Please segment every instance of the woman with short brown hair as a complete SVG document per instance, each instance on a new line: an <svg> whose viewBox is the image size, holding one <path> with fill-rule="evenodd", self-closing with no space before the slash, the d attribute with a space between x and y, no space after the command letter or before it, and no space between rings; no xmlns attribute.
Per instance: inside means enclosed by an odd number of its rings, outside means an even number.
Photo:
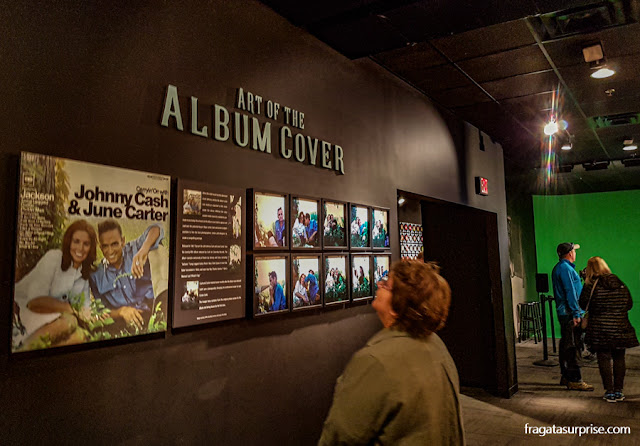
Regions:
<svg viewBox="0 0 640 446"><path fill-rule="evenodd" d="M455 365L444 344L435 332L444 326L448 313L451 297L449 285L439 274L439 268L433 263L409 261L394 263L389 275L380 280L373 306L384 328L370 339L365 347L356 353L337 382L333 403L323 429L319 445L354 444L416 444L459 445L464 443L459 390L459 380Z"/></svg>

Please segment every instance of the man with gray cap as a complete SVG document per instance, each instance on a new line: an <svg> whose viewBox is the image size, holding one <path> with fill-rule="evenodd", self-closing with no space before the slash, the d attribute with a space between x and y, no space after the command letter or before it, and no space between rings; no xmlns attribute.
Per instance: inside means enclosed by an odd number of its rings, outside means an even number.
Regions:
<svg viewBox="0 0 640 446"><path fill-rule="evenodd" d="M559 260L552 272L552 281L558 319L561 329L561 336L559 348L559 359L562 377L561 384L566 385L569 390L593 391L594 387L582 381L580 368L577 362L577 355L581 334L580 324L583 312L578 303L579 297L582 290L582 284L579 276L575 269L576 250L581 246L573 243L562 243L557 246L557 252Z"/></svg>

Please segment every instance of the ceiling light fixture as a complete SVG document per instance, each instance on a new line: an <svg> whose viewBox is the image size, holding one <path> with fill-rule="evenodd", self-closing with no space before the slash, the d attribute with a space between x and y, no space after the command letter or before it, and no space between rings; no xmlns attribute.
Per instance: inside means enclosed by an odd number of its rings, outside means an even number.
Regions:
<svg viewBox="0 0 640 446"><path fill-rule="evenodd" d="M606 67L602 67L594 71L590 76L593 78L597 79L601 79L613 76L615 73L615 71L610 69Z"/></svg>
<svg viewBox="0 0 640 446"><path fill-rule="evenodd" d="M550 122L545 125L544 130L545 135L551 136L551 135L555 134L558 130L558 125L556 121L555 120L551 120Z"/></svg>
<svg viewBox="0 0 640 446"><path fill-rule="evenodd" d="M398 201L398 205L402 206L405 202L406 201L404 197L400 197Z"/></svg>
<svg viewBox="0 0 640 446"><path fill-rule="evenodd" d="M637 150L637 145L632 137L626 137L623 142L623 150L626 151L630 151Z"/></svg>
<svg viewBox="0 0 640 446"><path fill-rule="evenodd" d="M591 69L596 71L591 73L590 77L597 79L601 79L609 77L615 74L615 71L609 68L606 63L606 60L601 42L589 46L582 49L584 61L591 64Z"/></svg>
<svg viewBox="0 0 640 446"><path fill-rule="evenodd" d="M561 147L562 150L571 150L572 148L572 143L570 142L566 142L568 143L564 143Z"/></svg>

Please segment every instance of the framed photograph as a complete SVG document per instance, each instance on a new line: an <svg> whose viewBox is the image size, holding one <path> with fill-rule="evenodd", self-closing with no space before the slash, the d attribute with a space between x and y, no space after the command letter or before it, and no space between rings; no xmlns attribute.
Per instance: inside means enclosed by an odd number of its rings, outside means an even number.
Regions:
<svg viewBox="0 0 640 446"><path fill-rule="evenodd" d="M370 249L370 231L369 229L370 211L369 207L351 203L350 206L350 222L349 229L350 249Z"/></svg>
<svg viewBox="0 0 640 446"><path fill-rule="evenodd" d="M349 302L349 279L350 275L348 267L348 260L347 255L337 255L325 254L323 258L324 268L323 272L324 276L324 301L325 305L335 304Z"/></svg>
<svg viewBox="0 0 640 446"><path fill-rule="evenodd" d="M373 255L373 279L372 284L374 297L377 290L377 283L384 277L388 276L391 264L391 255Z"/></svg>
<svg viewBox="0 0 640 446"><path fill-rule="evenodd" d="M321 254L311 255L298 255L294 254L292 257L292 278L291 295L292 309L296 310L322 306L321 269Z"/></svg>
<svg viewBox="0 0 640 446"><path fill-rule="evenodd" d="M351 256L351 290L352 300L354 301L371 298L373 298L371 282L371 255L355 255L355 254Z"/></svg>
<svg viewBox="0 0 640 446"><path fill-rule="evenodd" d="M38 154L22 152L20 162L18 219L17 223L11 351L18 352L47 349L166 331L167 327L171 238L170 210L171 206L171 180L169 176L101 165Z"/></svg>
<svg viewBox="0 0 640 446"><path fill-rule="evenodd" d="M372 209L371 228L371 233L372 247L379 249L386 249L390 248L389 235L388 229L389 227L388 221L389 217L389 209L374 208Z"/></svg>
<svg viewBox="0 0 640 446"><path fill-rule="evenodd" d="M324 249L347 249L346 215L346 203L342 202L327 200L323 200L323 245Z"/></svg>
<svg viewBox="0 0 640 446"><path fill-rule="evenodd" d="M303 250L309 249L320 248L321 244L321 236L322 232L319 227L320 205L320 201L316 199L293 196L291 198L290 227L291 229L291 248Z"/></svg>
<svg viewBox="0 0 640 446"><path fill-rule="evenodd" d="M184 189L183 192L182 211L183 215L189 215L202 216L202 191L189 189Z"/></svg>
<svg viewBox="0 0 640 446"><path fill-rule="evenodd" d="M180 302L180 310L199 310L199 281L186 281L183 287L184 289Z"/></svg>
<svg viewBox="0 0 640 446"><path fill-rule="evenodd" d="M287 214L288 208L286 194L258 191L252 191L253 215L253 240L252 245L254 250L268 249L269 250L288 248Z"/></svg>
<svg viewBox="0 0 640 446"><path fill-rule="evenodd" d="M254 296L253 301L254 315L258 316L273 313L287 312L290 308L288 300L288 286L289 254L277 255L254 255L254 277L253 284Z"/></svg>

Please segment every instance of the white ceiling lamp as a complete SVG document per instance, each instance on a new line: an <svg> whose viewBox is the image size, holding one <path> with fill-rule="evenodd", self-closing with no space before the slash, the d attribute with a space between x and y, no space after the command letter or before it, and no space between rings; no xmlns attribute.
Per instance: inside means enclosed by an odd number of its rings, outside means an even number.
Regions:
<svg viewBox="0 0 640 446"><path fill-rule="evenodd" d="M615 71L610 69L606 67L603 67L598 69L591 74L591 77L597 79L601 79L609 77L614 75Z"/></svg>
<svg viewBox="0 0 640 446"><path fill-rule="evenodd" d="M623 150L628 151L638 150L637 149L637 144L635 143L634 142L633 138L628 138L624 140L623 145Z"/></svg>
<svg viewBox="0 0 640 446"><path fill-rule="evenodd" d="M558 130L558 125L556 121L555 120L551 120L550 122L545 125L544 130L545 135L551 136L551 135L555 134Z"/></svg>
<svg viewBox="0 0 640 446"><path fill-rule="evenodd" d="M607 66L603 50L602 43L598 42L597 44L591 45L582 49L584 60L591 64L591 68L593 71L590 76L596 79L601 79L609 77L615 74L615 71Z"/></svg>
<svg viewBox="0 0 640 446"><path fill-rule="evenodd" d="M572 149L572 143L570 142L566 142L568 143L564 143L561 147L562 150L567 150L567 151Z"/></svg>

